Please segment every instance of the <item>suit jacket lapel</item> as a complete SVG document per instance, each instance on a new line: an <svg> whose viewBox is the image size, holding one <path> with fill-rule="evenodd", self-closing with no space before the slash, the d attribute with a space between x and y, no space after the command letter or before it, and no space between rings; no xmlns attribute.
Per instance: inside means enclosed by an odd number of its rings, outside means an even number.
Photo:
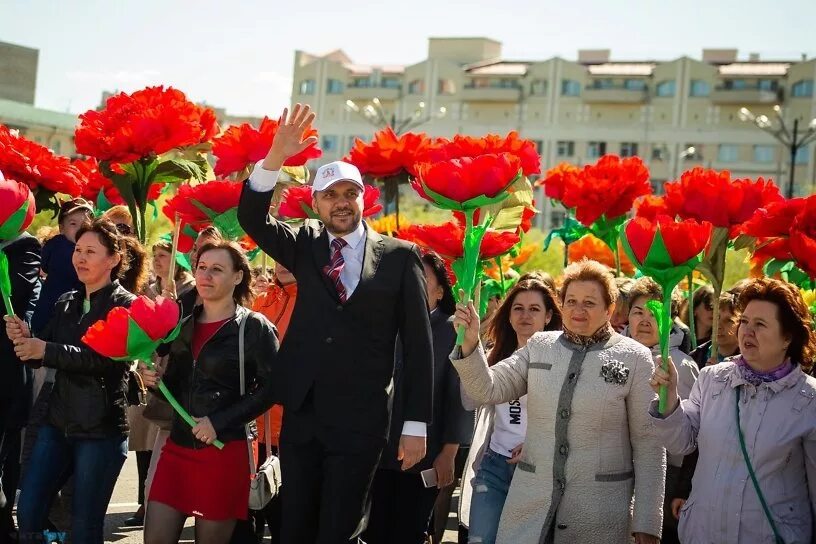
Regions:
<svg viewBox="0 0 816 544"><path fill-rule="evenodd" d="M366 234L362 267L362 271L360 281L349 300L354 299L361 290L366 288L368 284L372 281L381 259L385 245L382 236L371 228L366 227Z"/></svg>

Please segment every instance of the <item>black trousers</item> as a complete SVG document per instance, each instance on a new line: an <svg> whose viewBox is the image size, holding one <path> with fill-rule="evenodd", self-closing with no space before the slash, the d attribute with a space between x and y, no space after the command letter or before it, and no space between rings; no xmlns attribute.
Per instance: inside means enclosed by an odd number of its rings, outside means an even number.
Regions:
<svg viewBox="0 0 816 544"><path fill-rule="evenodd" d="M0 537L0 543L5 541L14 526L12 515L15 499L20 477L20 469L21 431L17 429L4 429L0 427L0 492L5 496L0 498Z"/></svg>
<svg viewBox="0 0 816 544"><path fill-rule="evenodd" d="M146 479L150 464L152 455L152 450L147 450L145 451L136 451L135 454L137 463L138 483L138 504L141 506L146 504L145 496L145 487Z"/></svg>
<svg viewBox="0 0 816 544"><path fill-rule="evenodd" d="M437 487L425 488L418 473L407 473L396 470L378 469L374 479L371 495L372 502L368 528L361 537L366 544L424 544L427 537L428 524L438 492Z"/></svg>
<svg viewBox="0 0 816 544"><path fill-rule="evenodd" d="M369 491L379 460L386 439L323 427L315 421L313 415L307 412L294 413L289 411L284 413L280 452L282 475L282 510L281 543L286 544L345 544L356 539L365 527Z"/></svg>

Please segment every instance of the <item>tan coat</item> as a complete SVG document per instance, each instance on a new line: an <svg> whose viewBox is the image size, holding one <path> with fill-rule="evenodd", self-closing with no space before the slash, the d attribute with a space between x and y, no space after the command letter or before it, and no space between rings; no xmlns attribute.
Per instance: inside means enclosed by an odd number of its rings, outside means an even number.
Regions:
<svg viewBox="0 0 816 544"><path fill-rule="evenodd" d="M489 368L481 346L465 359L450 358L458 371L467 394L477 402L497 404L528 394L528 426L522 460L517 467L502 515L497 540L499 544L537 544L541 542L595 544L629 543L633 531L659 536L661 532L665 467L665 452L654 434L647 410L654 395L648 384L653 370L652 356L648 349L631 339L615 334L607 341L584 348L567 341L560 332L542 332L533 336L526 346L507 359ZM614 378L604 379L601 370L612 371Z"/></svg>

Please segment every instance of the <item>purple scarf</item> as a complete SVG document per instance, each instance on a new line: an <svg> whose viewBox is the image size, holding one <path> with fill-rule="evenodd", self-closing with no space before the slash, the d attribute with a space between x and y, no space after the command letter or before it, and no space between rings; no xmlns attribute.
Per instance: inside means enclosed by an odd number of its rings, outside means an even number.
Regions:
<svg viewBox="0 0 816 544"><path fill-rule="evenodd" d="M773 382L786 376L793 371L794 366L790 359L786 358L784 362L779 366L772 370L767 372L759 372L754 370L748 365L743 356L739 356L735 360L736 365L740 368L743 378L752 385L757 386L764 382Z"/></svg>

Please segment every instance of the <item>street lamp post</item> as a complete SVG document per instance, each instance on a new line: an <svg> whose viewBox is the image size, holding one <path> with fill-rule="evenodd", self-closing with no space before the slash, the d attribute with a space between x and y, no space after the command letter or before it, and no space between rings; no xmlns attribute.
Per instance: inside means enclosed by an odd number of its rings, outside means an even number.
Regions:
<svg viewBox="0 0 816 544"><path fill-rule="evenodd" d="M346 109L357 114L368 123L378 129L390 127L398 136L433 120L445 117L448 110L443 106L432 112L428 111L425 102L419 102L418 107L407 117L398 120L395 112L387 113L378 97L374 97L372 101L362 107L350 99L345 102ZM396 223L396 228L399 229L399 202L400 198L399 187L399 182L397 179L390 188L386 183L386 203L392 196L395 205Z"/></svg>
<svg viewBox="0 0 816 544"><path fill-rule="evenodd" d="M812 119L805 130L800 135L798 118L793 120L792 130L789 130L784 120L781 107L777 104L774 108L777 123L772 122L766 115L756 115L747 108L743 107L739 112L740 120L752 123L762 130L770 134L781 143L787 147L790 155L790 167L789 182L787 192L787 198L794 197L796 156L799 149L816 140L816 118Z"/></svg>

